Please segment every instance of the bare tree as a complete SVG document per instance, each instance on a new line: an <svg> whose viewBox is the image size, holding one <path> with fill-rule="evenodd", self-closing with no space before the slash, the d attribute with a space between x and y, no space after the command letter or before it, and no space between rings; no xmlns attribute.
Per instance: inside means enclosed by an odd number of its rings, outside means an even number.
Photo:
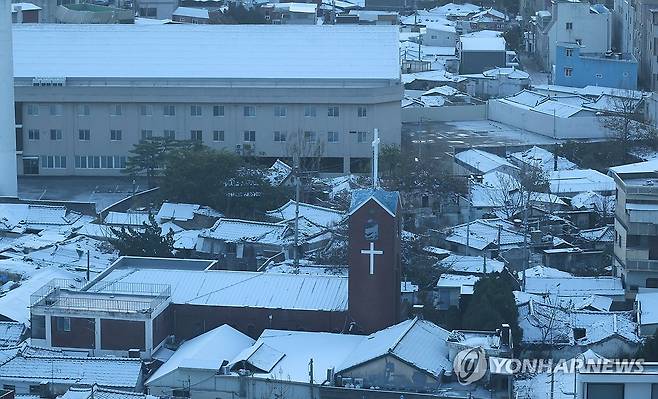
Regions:
<svg viewBox="0 0 658 399"><path fill-rule="evenodd" d="M611 96L607 109L600 112L599 116L603 127L608 129L611 137L621 145L624 151L628 151L633 143L649 140L653 140L655 135L655 130L650 124L646 123L640 109L641 100L637 98L631 90L621 91L620 96Z"/></svg>
<svg viewBox="0 0 658 399"><path fill-rule="evenodd" d="M549 185L547 176L543 169L525 165L520 168L516 177L505 173L498 173L492 186L485 185L485 193L492 204L499 204L504 217L508 219L513 217L521 212L528 210L539 194L549 192Z"/></svg>

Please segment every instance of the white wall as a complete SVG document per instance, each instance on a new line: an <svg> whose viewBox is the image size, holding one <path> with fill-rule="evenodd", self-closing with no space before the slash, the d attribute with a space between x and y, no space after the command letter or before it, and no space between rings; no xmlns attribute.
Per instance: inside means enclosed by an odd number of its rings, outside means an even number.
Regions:
<svg viewBox="0 0 658 399"><path fill-rule="evenodd" d="M507 124L522 129L552 138L567 139L606 138L610 137L608 131L601 124L601 120L595 116L575 116L568 118L555 118L555 123L553 116L535 111L526 109L505 103L499 100L490 100L487 102L488 114L488 119Z"/></svg>
<svg viewBox="0 0 658 399"><path fill-rule="evenodd" d="M457 42L457 36L455 32L448 32L443 30L435 29L428 27L426 29L426 33L422 35L422 44L427 46L448 47L454 47Z"/></svg>

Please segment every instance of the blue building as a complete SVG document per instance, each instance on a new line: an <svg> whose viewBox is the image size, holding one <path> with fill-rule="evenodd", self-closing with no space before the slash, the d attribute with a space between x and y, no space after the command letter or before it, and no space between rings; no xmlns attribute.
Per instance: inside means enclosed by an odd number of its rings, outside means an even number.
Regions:
<svg viewBox="0 0 658 399"><path fill-rule="evenodd" d="M583 52L584 48L576 43L558 43L556 49L556 60L553 73L553 84L572 87L599 86L635 90L637 86L637 77L638 63L632 54L625 54L608 52L604 53L589 53Z"/></svg>

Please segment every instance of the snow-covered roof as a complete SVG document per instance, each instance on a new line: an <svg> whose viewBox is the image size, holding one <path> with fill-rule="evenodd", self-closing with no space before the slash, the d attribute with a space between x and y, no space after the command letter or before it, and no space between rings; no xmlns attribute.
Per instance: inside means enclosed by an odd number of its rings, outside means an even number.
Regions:
<svg viewBox="0 0 658 399"><path fill-rule="evenodd" d="M528 277L569 277L573 276L570 273L553 268L540 265L538 265L525 270L526 279Z"/></svg>
<svg viewBox="0 0 658 399"><path fill-rule="evenodd" d="M486 269L486 273L499 273L503 271L504 267L504 263L494 259L487 259L484 257L455 255L451 255L438 262L438 266L447 268L451 273L468 274L484 274Z"/></svg>
<svg viewBox="0 0 658 399"><path fill-rule="evenodd" d="M119 212L109 211L103 222L108 225L123 226L142 227L144 223L149 223L149 215L146 213L123 212Z"/></svg>
<svg viewBox="0 0 658 399"><path fill-rule="evenodd" d="M109 290L114 282L149 283L156 281L160 284L168 284L171 288L171 295L170 299L172 303L231 307L241 307L331 311L343 311L347 310L348 284L347 279L339 276L323 275L287 274L216 270L194 270L176 269L174 263L161 265L143 266L119 265L93 281L90 290L97 286Z"/></svg>
<svg viewBox="0 0 658 399"><path fill-rule="evenodd" d="M428 11L438 15L443 15L453 17L463 17L479 12L482 8L479 6L469 3L458 4L454 3L449 3L444 5L436 7Z"/></svg>
<svg viewBox="0 0 658 399"><path fill-rule="evenodd" d="M61 384L80 385L92 385L96 384L103 387L137 389L140 383L142 364L140 359L113 357L72 357L61 355L30 355L23 353L19 353L0 366L0 380L7 381L20 381L26 384L39 384L44 381ZM54 374L53 370L58 370Z"/></svg>
<svg viewBox="0 0 658 399"><path fill-rule="evenodd" d="M323 383L326 370L333 368L337 370L342 363L366 337L358 335L338 334L334 333L276 330L265 330L254 344L235 356L229 364L235 369L242 368L244 364L255 370L254 375L259 377L277 379L283 379L296 382L309 383L309 361L313 358L313 368L315 372L316 383Z"/></svg>
<svg viewBox="0 0 658 399"><path fill-rule="evenodd" d="M294 13L298 13L315 14L317 10L317 4L313 3L306 3L288 2L283 3L269 3L264 6L267 7L271 7L279 11L285 11Z"/></svg>
<svg viewBox="0 0 658 399"><path fill-rule="evenodd" d="M42 8L32 3L26 2L17 2L11 4L12 8L12 13L14 12L18 12L18 10L25 11L32 11L41 10Z"/></svg>
<svg viewBox="0 0 658 399"><path fill-rule="evenodd" d="M647 174L658 173L658 159L653 159L653 160L623 165L612 167L609 170L619 175L630 174Z"/></svg>
<svg viewBox="0 0 658 399"><path fill-rule="evenodd" d="M576 195L571 199L571 204L572 208L582 210L588 209L600 212L604 212L612 213L615 208L615 197L612 195L608 196L604 196L598 193L591 191L583 192Z"/></svg>
<svg viewBox="0 0 658 399"><path fill-rule="evenodd" d="M554 295L567 297L572 296L595 295L623 297L625 292L620 278L616 277L577 277L573 276L567 277L532 277L526 276L525 291L532 294L547 295Z"/></svg>
<svg viewBox="0 0 658 399"><path fill-rule="evenodd" d="M444 85L440 86L438 86L428 90L422 93L423 96L437 95L450 96L460 93L460 91L450 86Z"/></svg>
<svg viewBox="0 0 658 399"><path fill-rule="evenodd" d="M97 385L94 385L90 387L71 387L62 395L58 397L61 399L159 399L155 396L137 392L133 392L125 390L104 388Z"/></svg>
<svg viewBox="0 0 658 399"><path fill-rule="evenodd" d="M511 159L519 163L538 168L546 172L554 170L554 164L555 158L554 153L537 146L534 146L524 151L517 152L510 154ZM559 156L557 158L557 170L571 170L579 168L576 164L563 157Z"/></svg>
<svg viewBox="0 0 658 399"><path fill-rule="evenodd" d="M26 229L37 230L58 226L65 227L65 226L76 227L95 219L92 217L68 210L63 206L56 206L29 204L0 204L0 230L16 232L20 233Z"/></svg>
<svg viewBox="0 0 658 399"><path fill-rule="evenodd" d="M614 180L610 177L595 170L589 169L577 169L573 170L566 170L550 171L547 176L549 183L551 192L555 194L576 194L590 191L597 192L613 192L616 186Z"/></svg>
<svg viewBox="0 0 658 399"><path fill-rule="evenodd" d="M146 383L147 386L152 385L158 386L158 380L180 368L186 369L207 370L211 370L214 374L225 361L229 362L242 351L254 344L255 340L228 325L222 325L183 343L166 362L153 373Z"/></svg>
<svg viewBox="0 0 658 399"><path fill-rule="evenodd" d="M605 242L610 243L614 241L614 236L615 232L613 227L615 226L609 225L598 228L581 230L578 232L578 236L583 239L590 242Z"/></svg>
<svg viewBox="0 0 658 399"><path fill-rule="evenodd" d="M617 336L631 343L640 343L641 339L637 334L637 324L632 321L632 312L610 312L598 311L570 310L560 307L533 301L518 306L520 327L523 332L522 342L528 344L560 344L585 346L597 343L612 337ZM585 336L576 340L574 336L574 329L584 329Z"/></svg>
<svg viewBox="0 0 658 399"><path fill-rule="evenodd" d="M472 248L482 250L493 244L498 245L498 236L500 232L500 246L502 250L521 246L524 241L524 234L514 230L514 224L501 219L479 219L472 222L448 228L445 240L462 245L468 245ZM467 232L471 234L467 240ZM466 226L470 224L470 228Z"/></svg>
<svg viewBox="0 0 658 399"><path fill-rule="evenodd" d="M468 295L473 294L475 284L480 280L480 276L470 275L453 274L447 273L442 273L436 285L437 288L459 288L462 295Z"/></svg>
<svg viewBox="0 0 658 399"><path fill-rule="evenodd" d="M351 204L349 210L349 214L353 213L370 200L372 199L385 209L389 213L394 217L398 211L398 205L400 201L399 193L396 191L388 191L380 189L359 189L352 192Z"/></svg>
<svg viewBox="0 0 658 399"><path fill-rule="evenodd" d="M200 205L196 204L174 203L168 202L164 202L161 206L156 216L156 218L160 223L164 220L184 221L188 221L193 219L195 214L201 207Z"/></svg>
<svg viewBox="0 0 658 399"><path fill-rule="evenodd" d="M284 183L288 177L292 175L293 168L284 162L278 159L265 171L265 179L273 186L278 186Z"/></svg>
<svg viewBox="0 0 658 399"><path fill-rule="evenodd" d="M26 280L21 281L19 286L0 296L0 315L10 320L20 322L28 326L30 325L30 296L38 290L54 279L77 279L78 275L68 271L55 267L48 267L41 270L31 276Z"/></svg>
<svg viewBox="0 0 658 399"><path fill-rule="evenodd" d="M515 170L519 169L503 158L497 155L477 149L468 149L468 150L460 152L455 155L455 159L477 170L483 174L503 167Z"/></svg>
<svg viewBox="0 0 658 399"><path fill-rule="evenodd" d="M22 340L26 327L23 323L15 322L0 321L0 347L6 347L18 345Z"/></svg>
<svg viewBox="0 0 658 399"><path fill-rule="evenodd" d="M336 370L337 373L352 369L361 365L388 355L393 356L408 364L412 365L436 377L442 375L444 371L452 370L452 364L448 358L447 339L449 335L448 331L428 321L417 319L408 320L369 335L363 339Z"/></svg>
<svg viewBox="0 0 658 399"><path fill-rule="evenodd" d="M652 290L641 291L637 293L635 301L638 303L638 323L641 325L645 325L658 324L658 291Z"/></svg>
<svg viewBox="0 0 658 399"><path fill-rule="evenodd" d="M502 12L492 8L488 8L488 9L481 11L480 12L473 15L468 19L471 21L482 20L486 18L489 18L494 17L491 19L501 20L505 20L507 19L506 15Z"/></svg>
<svg viewBox="0 0 658 399"><path fill-rule="evenodd" d="M179 6L174 11L172 15L177 16L189 17L194 18L209 19L209 10L201 8L185 7Z"/></svg>
<svg viewBox="0 0 658 399"><path fill-rule="evenodd" d="M184 24L160 25L130 25L120 24L98 25L60 24L15 24L13 28L15 77L147 78L288 79L376 79L399 80L398 28L394 26L333 25L329 26L273 25L206 25Z"/></svg>
<svg viewBox="0 0 658 399"><path fill-rule="evenodd" d="M461 51L475 51L479 52L496 51L506 51L506 42L504 38L499 36L491 37L475 37L461 36L459 40L460 44Z"/></svg>
<svg viewBox="0 0 658 399"><path fill-rule="evenodd" d="M281 245L289 229L286 225L272 223L233 219L222 218L215 223L213 227L200 233L200 237L208 238L230 242L256 242L264 244L268 244Z"/></svg>
<svg viewBox="0 0 658 399"><path fill-rule="evenodd" d="M345 213L338 210L300 202L299 205L299 215L314 224L324 227L329 227L339 223L345 218ZM293 200L289 200L286 204L274 210L265 213L269 216L281 220L291 220L295 218L296 212L296 202Z"/></svg>

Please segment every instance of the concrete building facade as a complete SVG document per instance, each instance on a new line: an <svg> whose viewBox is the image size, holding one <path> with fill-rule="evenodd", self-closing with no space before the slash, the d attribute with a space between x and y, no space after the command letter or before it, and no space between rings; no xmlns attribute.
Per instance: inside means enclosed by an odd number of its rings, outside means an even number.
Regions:
<svg viewBox="0 0 658 399"><path fill-rule="evenodd" d="M614 259L613 263L616 275L623 279L627 293L634 295L641 288L658 288L658 174L656 170L658 164L655 160L640 163L620 166L609 169L616 184L615 235L614 246Z"/></svg>
<svg viewBox="0 0 658 399"><path fill-rule="evenodd" d="M368 171L373 129L378 127L383 145L400 143L400 104L401 94L396 27L190 26L127 26L123 25L87 27L58 24L57 26L14 28L16 65L15 82L18 136L18 165L20 174L63 175L118 175L125 164L128 153L142 138L157 137L201 141L210 147L262 158L292 157L293 145L299 144L301 157L319 157L322 172ZM48 62L43 62L45 46L57 49L44 55ZM91 50L102 43L103 53ZM309 36L315 39L313 47L307 44ZM243 53L242 48L251 48L250 55ZM272 46L273 42L286 43L286 46ZM209 38L219 38L208 47Z"/></svg>
<svg viewBox="0 0 658 399"><path fill-rule="evenodd" d="M554 84L562 86L580 87L591 86L609 87L630 90L635 90L637 86L637 61L631 53L591 53L576 43L559 43L556 48L556 63L552 74Z"/></svg>
<svg viewBox="0 0 658 399"><path fill-rule="evenodd" d="M563 42L577 43L585 48L587 52L603 53L611 49L611 41L612 17L610 12L602 5L593 6L588 2L561 0L553 0L550 12L544 11L539 11L534 34L535 45L533 46L537 59L546 71L550 71L555 62L557 44Z"/></svg>
<svg viewBox="0 0 658 399"><path fill-rule="evenodd" d="M615 38L622 51L633 54L638 61L639 84L642 89L655 91L658 85L658 0L639 0L635 1L625 0L615 0Z"/></svg>

